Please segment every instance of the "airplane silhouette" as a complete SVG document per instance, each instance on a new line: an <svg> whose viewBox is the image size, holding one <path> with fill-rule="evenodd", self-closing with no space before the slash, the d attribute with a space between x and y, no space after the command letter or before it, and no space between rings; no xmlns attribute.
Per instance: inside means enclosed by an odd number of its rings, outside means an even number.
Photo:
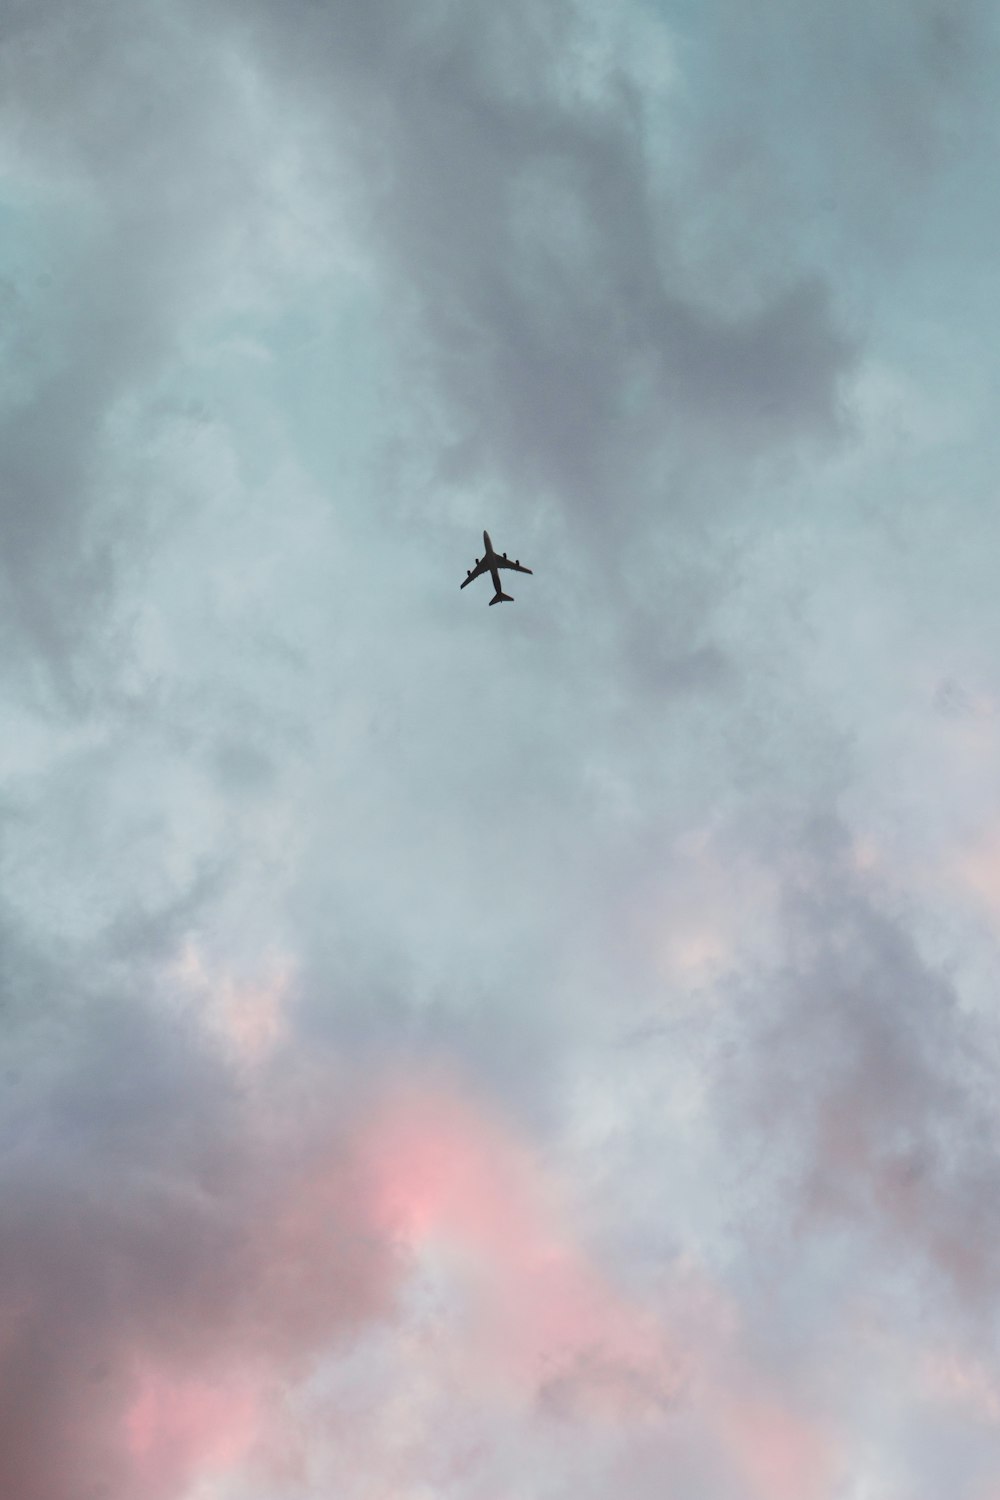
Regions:
<svg viewBox="0 0 1000 1500"><path fill-rule="evenodd" d="M485 554L482 559L476 558L476 567L467 571L467 575L459 589L464 589L469 583L488 570L491 574L496 593L489 602L490 606L502 602L513 602L513 597L501 591L498 569L505 568L531 574L532 570L521 565L518 560L510 561L506 553L498 554L494 551L488 532L484 531L483 535Z"/></svg>

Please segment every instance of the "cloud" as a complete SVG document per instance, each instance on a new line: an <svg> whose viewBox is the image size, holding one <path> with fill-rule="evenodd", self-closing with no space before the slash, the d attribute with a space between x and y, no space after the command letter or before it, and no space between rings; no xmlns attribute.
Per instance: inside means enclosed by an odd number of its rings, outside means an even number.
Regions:
<svg viewBox="0 0 1000 1500"><path fill-rule="evenodd" d="M749 1130L750 1151L764 1153L752 1178L762 1192L760 1228L770 1238L764 1206L773 1190L792 1210L786 1232L796 1244L844 1228L872 1243L889 1285L916 1277L974 1319L990 1304L1000 1270L993 1248L1000 1214L1000 1180L994 1167L997 1121L987 1080L991 1034L962 1011L954 988L922 958L912 934L871 877L855 869L841 830L833 820L808 832L789 871L787 955L783 971L748 1012L723 1073L733 1129Z"/></svg>
<svg viewBox="0 0 1000 1500"><path fill-rule="evenodd" d="M675 1364L656 1327L623 1298L576 1245L561 1220L557 1183L543 1170L529 1146L481 1105L465 1101L458 1090L432 1083L424 1087L405 1083L389 1088L386 1105L370 1122L367 1149L382 1211L411 1246L448 1244L470 1257L468 1337L473 1371L479 1362L531 1389L565 1388L569 1370L574 1389L640 1406L657 1391L659 1404L668 1406L678 1382Z"/></svg>
<svg viewBox="0 0 1000 1500"><path fill-rule="evenodd" d="M177 1495L193 1477L214 1464L232 1465L256 1451L274 1425L277 1382L390 1307L398 1274L393 1248L381 1233L366 1186L353 1163L358 1114L345 1091L337 1104L303 1108L310 1081L296 1071L252 1085L193 1006L150 1006L132 993L96 992L61 970L62 1003L4 1032L7 1077L0 1241L0 1487L18 1500L77 1495ZM31 987L31 961L23 957L17 988ZM226 1016L231 995L219 997Z"/></svg>
<svg viewBox="0 0 1000 1500"><path fill-rule="evenodd" d="M908 279L970 227L979 158L947 174L989 94L990 26L983 6L763 7L527 3L171 0L156 8L7 5L0 82L0 620L4 630L0 1079L0 1490L18 1500L212 1493L424 1494L663 1493L818 1500L883 1480L931 1496L954 1458L956 1500L982 1477L997 1384L984 1330L996 1280L996 1121L988 1086L989 1016L969 1017L967 974L899 871L945 850L921 895L995 904L990 663L971 651L995 594L988 529L956 531L973 422L953 373ZM537 569L503 620L456 587L485 523ZM943 679L976 686L942 731L913 702ZM908 491L942 478L934 526ZM983 975L992 973L992 935L979 923Z"/></svg>
<svg viewBox="0 0 1000 1500"><path fill-rule="evenodd" d="M839 385L854 359L853 344L831 307L829 289L807 264L791 269L779 287L761 286L739 315L687 290L674 268L673 224L683 222L687 204L674 192L670 151L658 151L662 92L669 99L674 71L633 73L644 48L670 58L670 30L638 8L613 29L589 6L440 7L418 18L391 0L372 5L297 5L293 13L263 4L239 15L253 54L279 99L294 86L297 100L326 101L331 145L355 163L365 242L383 267L404 363L400 397L420 387L419 432L406 432L406 442L429 448L436 485L467 487L499 483L515 510L527 515L526 489L604 539L661 499L664 483L696 435L704 469L710 445L741 452L837 429Z"/></svg>
<svg viewBox="0 0 1000 1500"><path fill-rule="evenodd" d="M979 0L944 6L933 0L897 0L874 11L854 0L832 12L821 4L770 0L750 14L729 0L711 6L710 43L699 55L708 75L693 105L704 162L724 172L738 193L740 178L774 208L781 234L801 235L834 260L866 300L862 275L878 266L906 264L920 244L920 226L936 181L992 127L985 107L998 39L992 7Z"/></svg>
<svg viewBox="0 0 1000 1500"><path fill-rule="evenodd" d="M3 337L12 367L0 404L0 605L8 647L3 664L21 691L40 704L89 712L103 699L131 644L129 625L116 611L121 580L136 581L151 545L182 507L184 476L178 467L137 463L126 418L138 409L145 445L161 434L166 416L157 384L205 316L261 302L261 289L279 270L290 233L275 205L295 185L271 120L262 121L247 73L177 5L138 15L115 0L106 0L83 14L56 2L8 15L0 77L5 148L0 165L0 207L5 223ZM299 264L308 259L306 231L297 239Z"/></svg>

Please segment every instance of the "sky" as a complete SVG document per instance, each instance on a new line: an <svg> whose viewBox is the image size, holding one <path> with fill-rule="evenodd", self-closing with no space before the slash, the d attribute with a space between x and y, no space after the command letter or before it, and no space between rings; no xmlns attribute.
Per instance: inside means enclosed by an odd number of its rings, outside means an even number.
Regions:
<svg viewBox="0 0 1000 1500"><path fill-rule="evenodd" d="M601 0L0 0L0 1494L11 1500L840 1500L1000 1500L1000 787L1000 543L997 313L1000 23L988 1ZM534 576L511 575L512 608L488 609L489 579L459 590L485 529Z"/></svg>

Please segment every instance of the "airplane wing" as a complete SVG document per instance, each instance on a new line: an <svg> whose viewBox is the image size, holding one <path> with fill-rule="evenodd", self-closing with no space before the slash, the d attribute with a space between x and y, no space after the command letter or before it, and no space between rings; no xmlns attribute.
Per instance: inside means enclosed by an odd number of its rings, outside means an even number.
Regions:
<svg viewBox="0 0 1000 1500"><path fill-rule="evenodd" d="M469 570L465 579L460 586L461 589L484 573L489 571L489 566L485 559L479 561L474 569Z"/></svg>
<svg viewBox="0 0 1000 1500"><path fill-rule="evenodd" d="M502 568L506 568L524 573L531 574L532 570L519 563L519 560L512 561L503 556L495 559L497 567Z"/></svg>

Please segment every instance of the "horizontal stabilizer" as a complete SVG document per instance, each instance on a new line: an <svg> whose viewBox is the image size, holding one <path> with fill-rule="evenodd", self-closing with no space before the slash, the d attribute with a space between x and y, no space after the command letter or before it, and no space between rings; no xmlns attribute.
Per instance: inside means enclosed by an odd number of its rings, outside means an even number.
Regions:
<svg viewBox="0 0 1000 1500"><path fill-rule="evenodd" d="M491 606L499 602L513 602L513 596L508 595L499 590L490 601L490 606Z"/></svg>

